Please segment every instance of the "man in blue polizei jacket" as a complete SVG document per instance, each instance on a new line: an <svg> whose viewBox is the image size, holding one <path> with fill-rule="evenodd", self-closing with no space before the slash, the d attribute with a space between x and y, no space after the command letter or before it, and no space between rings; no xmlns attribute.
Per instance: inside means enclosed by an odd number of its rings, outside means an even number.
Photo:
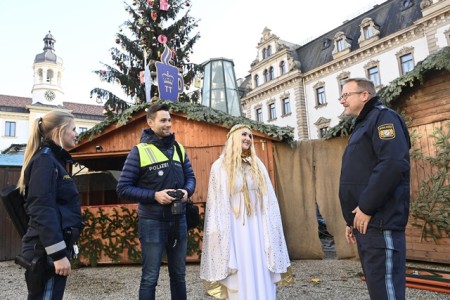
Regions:
<svg viewBox="0 0 450 300"><path fill-rule="evenodd" d="M345 81L340 99L340 103L345 107L344 114L356 116L348 144L343 155L339 194L342 211L346 222L346 239L349 244L356 242L370 297L377 300L388 299L405 299L406 270L406 253L405 230L409 214L410 182L410 169L409 150L411 145L408 130L403 120L396 112L382 104L376 94L373 82L364 78L352 78Z"/></svg>
<svg viewBox="0 0 450 300"><path fill-rule="evenodd" d="M139 293L139 299L155 299L155 294L163 252L167 254L171 294L172 299L186 299L185 264L187 245L187 227L185 213L186 200L194 193L196 182L191 164L182 145L175 141L175 137L171 130L172 125L168 104L154 104L147 109L147 122L150 128L144 130L141 137L141 143L132 148L126 160L118 182L117 191L120 198L138 201L139 231L139 236L142 252L142 272ZM177 191L182 201L173 195Z"/></svg>

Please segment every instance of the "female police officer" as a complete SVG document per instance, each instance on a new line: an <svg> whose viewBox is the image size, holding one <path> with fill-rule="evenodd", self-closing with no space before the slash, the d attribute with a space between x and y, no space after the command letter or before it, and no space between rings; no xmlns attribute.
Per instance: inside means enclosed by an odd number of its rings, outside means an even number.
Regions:
<svg viewBox="0 0 450 300"><path fill-rule="evenodd" d="M74 146L78 135L76 131L73 114L55 110L47 113L33 123L25 152L23 165L18 185L26 200L25 207L30 220L28 229L22 240L22 257L29 262L33 262L40 258L45 260L44 266L53 263L55 275L44 276L35 270L28 269L25 274L28 288L28 299L62 299L66 283L67 277L71 272L71 266L69 260L74 245L82 227L82 220L79 196L76 185L66 170L66 165L71 162L71 155L65 150Z"/></svg>

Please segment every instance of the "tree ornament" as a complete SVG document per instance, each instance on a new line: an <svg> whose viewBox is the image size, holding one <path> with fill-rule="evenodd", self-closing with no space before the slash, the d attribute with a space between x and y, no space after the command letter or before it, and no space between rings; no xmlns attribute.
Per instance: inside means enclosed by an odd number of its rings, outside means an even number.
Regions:
<svg viewBox="0 0 450 300"><path fill-rule="evenodd" d="M153 10L151 13L151 17L153 21L156 21L158 17L158 16L157 12Z"/></svg>
<svg viewBox="0 0 450 300"><path fill-rule="evenodd" d="M158 36L158 42L162 43L160 44L165 44L167 41L167 37L165 35L161 34Z"/></svg>
<svg viewBox="0 0 450 300"><path fill-rule="evenodd" d="M168 0L160 0L160 10L165 11L167 11L169 8Z"/></svg>

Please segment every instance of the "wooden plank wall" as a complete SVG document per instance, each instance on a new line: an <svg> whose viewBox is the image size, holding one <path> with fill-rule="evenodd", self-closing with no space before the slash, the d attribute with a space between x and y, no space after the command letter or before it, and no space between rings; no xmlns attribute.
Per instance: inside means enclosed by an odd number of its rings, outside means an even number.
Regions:
<svg viewBox="0 0 450 300"><path fill-rule="evenodd" d="M425 156L436 156L436 148L434 144L434 138L430 137L431 133L438 127L446 129L448 120L450 120L450 72L443 72L437 74L432 78L414 88L409 94L404 97L403 105L400 106L400 110L405 112L406 118L410 120L408 126L411 132L421 135L414 143L413 147L419 150ZM442 238L436 241L421 239L421 228L416 226L412 226L414 220L411 216L406 230L407 246L407 259L431 262L437 262L450 264L450 238ZM435 170L427 163L421 160L417 160L411 159L411 202L415 199L423 181L429 178ZM424 223L420 221L416 222L420 225Z"/></svg>
<svg viewBox="0 0 450 300"><path fill-rule="evenodd" d="M227 134L230 129L220 127L202 122L187 120L175 114L172 114L173 131L175 131L176 139L185 147L195 173L197 181L196 191L193 197L193 202L206 202L207 188L211 166L216 159L220 156L227 138ZM266 166L273 184L274 182L274 164L273 157L272 140L253 131L254 135L254 144L258 156Z"/></svg>
<svg viewBox="0 0 450 300"><path fill-rule="evenodd" d="M411 216L406 230L407 244L407 259L434 262L438 262L450 264L450 239L445 237L435 241L430 238L426 240L421 238L421 227L411 225L415 223L422 226L424 221L416 220ZM436 152L436 148L434 144L434 139L429 137L436 127L446 128L446 121L427 124L409 128L422 136L415 141L414 147L418 149L425 156L435 156ZM422 160L411 159L411 202L416 198L423 182L425 180L431 177L436 168L427 163Z"/></svg>
<svg viewBox="0 0 450 300"><path fill-rule="evenodd" d="M2 202L0 205L0 261L9 260L14 259L16 255L20 253L21 245L21 240L9 216L4 207ZM20 168L10 167L2 167L0 170L0 188L4 187L8 184L16 184L18 179L20 175Z"/></svg>

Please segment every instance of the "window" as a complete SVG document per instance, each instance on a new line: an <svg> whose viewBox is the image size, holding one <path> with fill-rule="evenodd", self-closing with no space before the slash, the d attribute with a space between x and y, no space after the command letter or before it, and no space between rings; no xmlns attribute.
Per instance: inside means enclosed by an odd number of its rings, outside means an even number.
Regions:
<svg viewBox="0 0 450 300"><path fill-rule="evenodd" d="M407 73L412 70L413 70L415 64L414 63L414 47L403 47L401 50L396 53L397 61L398 61L399 73L401 75L403 75Z"/></svg>
<svg viewBox="0 0 450 300"><path fill-rule="evenodd" d="M270 45L267 47L267 57L271 56L272 54L272 49Z"/></svg>
<svg viewBox="0 0 450 300"><path fill-rule="evenodd" d="M329 127L321 127L323 128L319 128L319 138L324 138L327 132L328 128Z"/></svg>
<svg viewBox="0 0 450 300"><path fill-rule="evenodd" d="M332 52L333 58L334 59L336 59L350 53L351 46L352 40L346 36L344 32L340 31L335 34L334 39L334 47Z"/></svg>
<svg viewBox="0 0 450 300"><path fill-rule="evenodd" d="M263 115L262 108L257 108L256 111L256 121L261 122L263 122Z"/></svg>
<svg viewBox="0 0 450 300"><path fill-rule="evenodd" d="M87 130L87 128L85 127L79 127L79 133L86 132Z"/></svg>
<svg viewBox="0 0 450 300"><path fill-rule="evenodd" d="M52 81L53 77L53 70L49 69L47 71L47 75L46 82L50 83Z"/></svg>
<svg viewBox="0 0 450 300"><path fill-rule="evenodd" d="M10 137L15 137L16 135L16 122L5 121L5 136Z"/></svg>
<svg viewBox="0 0 450 300"><path fill-rule="evenodd" d="M414 66L413 58L411 53L408 53L408 54L401 56L400 57L401 68L402 74L403 75L413 70Z"/></svg>
<svg viewBox="0 0 450 300"><path fill-rule="evenodd" d="M413 1L409 0L403 0L401 4L402 6L402 10L405 10L413 6Z"/></svg>
<svg viewBox="0 0 450 300"><path fill-rule="evenodd" d="M380 78L379 71L377 66L370 68L367 70L368 74L368 78L373 82L375 86L379 86L381 84L380 82Z"/></svg>
<svg viewBox="0 0 450 300"><path fill-rule="evenodd" d="M280 74L282 75L286 73L286 65L284 61L281 61L279 67L280 65Z"/></svg>
<svg viewBox="0 0 450 300"><path fill-rule="evenodd" d="M268 82L270 80L269 75L269 73L267 69L265 69L263 75L264 73L264 78L265 82Z"/></svg>
<svg viewBox="0 0 450 300"><path fill-rule="evenodd" d="M366 39L370 39L372 36L372 27L370 26L367 26L363 27L364 38Z"/></svg>
<svg viewBox="0 0 450 300"><path fill-rule="evenodd" d="M259 86L259 77L260 76L256 75L255 74L254 79L255 88Z"/></svg>
<svg viewBox="0 0 450 300"><path fill-rule="evenodd" d="M340 39L336 41L337 49L338 52L340 52L344 50L345 50L345 44L344 39Z"/></svg>
<svg viewBox="0 0 450 300"><path fill-rule="evenodd" d="M360 25L360 37L358 38L358 42L360 46L361 47L365 46L373 42L378 40L380 36L380 28L377 24L376 26L375 22L369 17L363 19Z"/></svg>
<svg viewBox="0 0 450 300"><path fill-rule="evenodd" d="M316 90L317 107L318 106L326 104L325 89L323 86L322 87L318 87Z"/></svg>
<svg viewBox="0 0 450 300"><path fill-rule="evenodd" d="M267 56L267 50L264 48L262 51L262 57L264 60Z"/></svg>
<svg viewBox="0 0 450 300"><path fill-rule="evenodd" d="M272 80L275 78L274 75L274 69L275 68L271 67L269 69L269 79Z"/></svg>
<svg viewBox="0 0 450 300"><path fill-rule="evenodd" d="M268 107L269 107L269 120L273 120L276 119L276 114L275 103L270 103Z"/></svg>
<svg viewBox="0 0 450 300"><path fill-rule="evenodd" d="M343 87L344 83L348 78L349 77L347 77L339 79L339 85L340 83L339 92L340 90L339 94L343 93L342 92Z"/></svg>
<svg viewBox="0 0 450 300"><path fill-rule="evenodd" d="M337 76L337 80L339 89L339 94L342 94L342 90L344 81L350 78L350 72L346 71L344 71Z"/></svg>
<svg viewBox="0 0 450 300"><path fill-rule="evenodd" d="M317 132L318 138L324 138L327 133L328 129L330 126L331 119L323 118L325 117L321 117L313 124L317 126Z"/></svg>
<svg viewBox="0 0 450 300"><path fill-rule="evenodd" d="M291 113L290 100L289 98L285 98L282 100L283 106L283 115L286 115Z"/></svg>
<svg viewBox="0 0 450 300"><path fill-rule="evenodd" d="M331 44L331 40L328 38L324 38L322 41L322 50L329 48Z"/></svg>

